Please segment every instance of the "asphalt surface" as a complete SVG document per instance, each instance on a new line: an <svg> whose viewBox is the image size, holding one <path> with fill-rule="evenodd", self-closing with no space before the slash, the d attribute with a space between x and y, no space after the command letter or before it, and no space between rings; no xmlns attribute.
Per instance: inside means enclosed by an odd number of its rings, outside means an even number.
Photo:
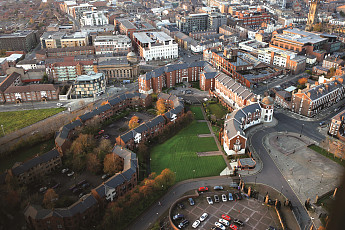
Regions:
<svg viewBox="0 0 345 230"><path fill-rule="evenodd" d="M271 186L288 198L292 203L295 216L302 229L306 229L310 225L311 220L304 206L300 201L268 153L263 144L263 139L266 134L273 132L282 132L286 131L290 132L301 133L317 142L322 141L325 137L318 131L319 121L311 121L299 120L277 111L274 116L279 122L277 126L259 130L251 135L251 144L259 155L264 166L262 170L257 174L243 177L244 182L261 183ZM176 185L170 189L162 199L160 199L161 205L158 205L158 202L153 205L134 222L128 229L148 229L172 204L175 200L184 194L184 193L202 186L213 186L222 184L225 185L232 181L232 179L227 177L215 177L211 178L202 178L185 181ZM325 117L321 118L326 121L340 111L330 113Z"/></svg>

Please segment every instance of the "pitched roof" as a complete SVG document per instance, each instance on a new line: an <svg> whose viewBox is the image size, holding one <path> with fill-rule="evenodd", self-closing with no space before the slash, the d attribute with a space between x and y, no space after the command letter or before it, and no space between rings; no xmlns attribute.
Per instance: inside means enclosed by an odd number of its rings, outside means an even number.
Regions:
<svg viewBox="0 0 345 230"><path fill-rule="evenodd" d="M29 92L46 91L55 91L57 90L54 86L53 84L30 84L32 85L20 86L12 86L8 87L5 91L5 93L22 93Z"/></svg>
<svg viewBox="0 0 345 230"><path fill-rule="evenodd" d="M14 168L12 168L12 173L15 175L19 175L42 163L45 163L59 156L59 152L55 149L52 150L40 156L38 156L28 161L27 161L20 165Z"/></svg>
<svg viewBox="0 0 345 230"><path fill-rule="evenodd" d="M9 75L1 82L0 83L0 92L5 92L6 89L11 86L16 79L21 76L21 75L15 72L13 72L13 73Z"/></svg>

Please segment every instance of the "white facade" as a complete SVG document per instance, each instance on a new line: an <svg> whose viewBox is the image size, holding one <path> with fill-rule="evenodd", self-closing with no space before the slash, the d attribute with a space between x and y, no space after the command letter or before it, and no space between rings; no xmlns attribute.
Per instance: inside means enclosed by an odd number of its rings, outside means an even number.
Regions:
<svg viewBox="0 0 345 230"><path fill-rule="evenodd" d="M129 38L125 35L113 35L109 36L98 36L96 37L94 42L95 52L97 55L100 54L113 53L126 51L130 51L132 46L130 38Z"/></svg>
<svg viewBox="0 0 345 230"><path fill-rule="evenodd" d="M258 55L258 59L263 62L269 64L271 64L282 67L287 67L288 58L290 60L296 57L297 55L296 53L288 51L284 51L276 48L270 47L269 48L259 49L257 51Z"/></svg>
<svg viewBox="0 0 345 230"><path fill-rule="evenodd" d="M191 44L191 49L194 53L198 53L202 52L207 49L210 48L220 46L222 45L222 42L220 41L207 41L203 43L199 43Z"/></svg>
<svg viewBox="0 0 345 230"><path fill-rule="evenodd" d="M171 59L178 58L178 44L168 35L163 32L141 32L139 33L133 33L134 40L136 41L139 47L140 52L140 56L144 58L146 61L166 59Z"/></svg>
<svg viewBox="0 0 345 230"><path fill-rule="evenodd" d="M94 26L110 24L108 19L105 15L105 12L101 11L85 11L87 12L83 12L83 14L80 19L80 22L81 26Z"/></svg>

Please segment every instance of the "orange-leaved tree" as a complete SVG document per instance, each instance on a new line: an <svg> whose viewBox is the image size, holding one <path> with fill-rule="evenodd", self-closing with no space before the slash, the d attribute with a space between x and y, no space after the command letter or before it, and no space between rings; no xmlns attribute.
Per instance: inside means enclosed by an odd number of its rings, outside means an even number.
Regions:
<svg viewBox="0 0 345 230"><path fill-rule="evenodd" d="M308 81L307 78L300 78L298 81L299 84L301 85L305 85L307 82Z"/></svg>
<svg viewBox="0 0 345 230"><path fill-rule="evenodd" d="M123 170L123 162L121 158L117 155L112 153L108 154L107 154L104 159L104 167L103 171L106 173L111 175L116 173L122 170Z"/></svg>
<svg viewBox="0 0 345 230"><path fill-rule="evenodd" d="M133 129L139 126L139 118L137 116L133 116L129 122L129 128L132 129Z"/></svg>
<svg viewBox="0 0 345 230"><path fill-rule="evenodd" d="M165 104L163 99L159 99L156 103L157 110L157 114L159 115L163 114L166 110Z"/></svg>
<svg viewBox="0 0 345 230"><path fill-rule="evenodd" d="M54 190L54 189L51 188L47 190L44 196L43 202L45 206L45 207L49 209L54 208L55 202L57 201L58 197L58 196Z"/></svg>

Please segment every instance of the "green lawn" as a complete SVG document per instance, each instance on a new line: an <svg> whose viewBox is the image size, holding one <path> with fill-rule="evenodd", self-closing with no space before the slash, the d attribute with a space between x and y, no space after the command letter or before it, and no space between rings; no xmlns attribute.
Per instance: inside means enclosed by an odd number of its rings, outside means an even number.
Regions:
<svg viewBox="0 0 345 230"><path fill-rule="evenodd" d="M4 112L0 112L0 124L3 125L4 130L6 135L7 134L33 124L39 121L56 114L64 110L64 108L53 108L51 109L27 110L23 111ZM3 133L1 129L0 132L1 130L0 136L3 136Z"/></svg>
<svg viewBox="0 0 345 230"><path fill-rule="evenodd" d="M194 115L195 120L204 120L204 117L200 106L192 106L190 107L191 111L195 114Z"/></svg>
<svg viewBox="0 0 345 230"><path fill-rule="evenodd" d="M313 144L314 145L307 146L311 149L332 160L340 165L343 165L341 166L345 167L345 161L342 161L340 158L334 157L334 155L326 150L320 147Z"/></svg>
<svg viewBox="0 0 345 230"><path fill-rule="evenodd" d="M191 124L182 130L176 135L164 143L154 147L151 152L151 166L152 172L156 172L158 175L164 168L169 168L176 173L176 182L192 178L194 178L218 175L226 166L226 165L222 156L218 156L198 157L196 152L217 151L218 149L213 137L199 138L196 134L210 133L208 129L206 133L207 124L194 121Z"/></svg>
<svg viewBox="0 0 345 230"><path fill-rule="evenodd" d="M228 112L229 111L222 106L222 105L214 103L215 104L208 104L207 108L209 109L210 113L211 114L213 114L218 118L216 119L220 119L224 117Z"/></svg>

